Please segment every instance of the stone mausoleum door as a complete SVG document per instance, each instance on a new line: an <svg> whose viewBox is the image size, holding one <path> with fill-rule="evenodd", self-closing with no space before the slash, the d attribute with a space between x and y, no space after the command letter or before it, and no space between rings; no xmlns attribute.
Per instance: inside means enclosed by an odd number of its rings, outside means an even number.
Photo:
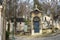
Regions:
<svg viewBox="0 0 60 40"><path fill-rule="evenodd" d="M34 33L39 33L40 30L39 25L39 19L40 21L39 17L34 17L33 21L34 29Z"/></svg>

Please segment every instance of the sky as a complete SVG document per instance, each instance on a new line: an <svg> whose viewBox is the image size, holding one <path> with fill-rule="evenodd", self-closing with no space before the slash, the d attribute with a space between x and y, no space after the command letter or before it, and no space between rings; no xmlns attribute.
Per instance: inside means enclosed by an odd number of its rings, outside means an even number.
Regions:
<svg viewBox="0 0 60 40"><path fill-rule="evenodd" d="M34 1L32 0L30 0L30 3ZM20 0L17 2L20 3L18 2L22 1ZM25 1L27 0L22 0L24 2Z"/></svg>

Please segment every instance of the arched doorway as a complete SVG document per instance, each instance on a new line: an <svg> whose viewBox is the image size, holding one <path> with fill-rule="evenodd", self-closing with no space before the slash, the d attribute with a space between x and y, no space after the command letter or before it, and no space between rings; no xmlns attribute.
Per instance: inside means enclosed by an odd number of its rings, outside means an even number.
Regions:
<svg viewBox="0 0 60 40"><path fill-rule="evenodd" d="M34 31L35 33L39 33L40 29L39 25L40 27L39 23L40 25L40 18L36 16L36 17L33 18L33 23Z"/></svg>

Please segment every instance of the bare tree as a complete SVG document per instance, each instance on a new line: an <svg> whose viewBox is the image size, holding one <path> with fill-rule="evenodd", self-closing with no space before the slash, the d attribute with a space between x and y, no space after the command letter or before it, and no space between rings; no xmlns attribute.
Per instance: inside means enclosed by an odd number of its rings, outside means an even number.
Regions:
<svg viewBox="0 0 60 40"><path fill-rule="evenodd" d="M29 1L27 0L24 2L19 1L21 2L18 4L18 16L20 16L22 18L24 15L25 17L29 15L30 11L31 8L29 7L31 7Z"/></svg>

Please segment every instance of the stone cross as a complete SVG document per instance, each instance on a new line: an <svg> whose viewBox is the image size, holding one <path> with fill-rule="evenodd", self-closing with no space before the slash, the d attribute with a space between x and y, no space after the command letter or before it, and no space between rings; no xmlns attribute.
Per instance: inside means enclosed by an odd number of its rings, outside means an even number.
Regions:
<svg viewBox="0 0 60 40"><path fill-rule="evenodd" d="M36 3L35 8L37 8L37 4Z"/></svg>
<svg viewBox="0 0 60 40"><path fill-rule="evenodd" d="M36 3L35 8L35 10L41 11L38 9L38 5Z"/></svg>

